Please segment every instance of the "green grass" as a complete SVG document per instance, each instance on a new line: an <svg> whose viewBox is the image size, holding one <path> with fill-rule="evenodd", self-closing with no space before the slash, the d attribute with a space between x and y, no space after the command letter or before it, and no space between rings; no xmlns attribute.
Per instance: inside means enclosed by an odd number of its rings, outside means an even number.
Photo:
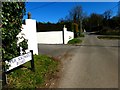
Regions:
<svg viewBox="0 0 120 90"><path fill-rule="evenodd" d="M74 44L81 43L83 41L77 38L75 38L73 39L68 41L68 44Z"/></svg>
<svg viewBox="0 0 120 90"><path fill-rule="evenodd" d="M16 88L23 89L32 88L30 89L45 87L45 83L48 79L52 78L53 74L54 76L58 68L58 63L59 65L58 61L51 58L47 56L43 55L36 55L34 56L35 68L35 72L33 72L30 70L31 66L30 67L30 62L28 62L21 67L23 68L20 68L9 73L8 76L8 86L6 87L11 88Z"/></svg>
<svg viewBox="0 0 120 90"><path fill-rule="evenodd" d="M85 37L85 35L84 34L80 34L80 37Z"/></svg>
<svg viewBox="0 0 120 90"><path fill-rule="evenodd" d="M98 36L97 38L101 39L105 39L112 40L120 39L120 36Z"/></svg>

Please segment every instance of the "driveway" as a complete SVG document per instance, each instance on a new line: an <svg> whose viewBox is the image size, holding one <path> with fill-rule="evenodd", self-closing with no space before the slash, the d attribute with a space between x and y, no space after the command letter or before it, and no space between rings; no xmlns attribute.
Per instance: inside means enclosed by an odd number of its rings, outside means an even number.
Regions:
<svg viewBox="0 0 120 90"><path fill-rule="evenodd" d="M74 46L68 45L45 45L39 44L39 53L42 54L46 54L50 56L56 57L58 58L63 62L62 75L59 82L58 88L118 88L118 47L118 40L103 40L97 39L97 36L95 35L86 35L84 39L82 44Z"/></svg>

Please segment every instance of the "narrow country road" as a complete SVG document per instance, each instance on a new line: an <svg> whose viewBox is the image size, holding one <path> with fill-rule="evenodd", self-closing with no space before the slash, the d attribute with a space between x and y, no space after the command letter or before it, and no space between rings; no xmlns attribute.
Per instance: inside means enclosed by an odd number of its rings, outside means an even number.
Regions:
<svg viewBox="0 0 120 90"><path fill-rule="evenodd" d="M58 88L118 88L118 47L118 40L103 40L97 39L97 36L95 35L86 35L84 39L82 44L74 46L66 45L39 45L39 53L44 54L45 54L56 57L60 57L60 58L63 62L63 67L62 72L63 72L59 83Z"/></svg>

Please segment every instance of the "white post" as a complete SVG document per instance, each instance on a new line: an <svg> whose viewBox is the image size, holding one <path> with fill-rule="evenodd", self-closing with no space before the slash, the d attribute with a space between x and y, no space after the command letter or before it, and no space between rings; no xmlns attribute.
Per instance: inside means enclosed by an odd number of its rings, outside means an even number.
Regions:
<svg viewBox="0 0 120 90"><path fill-rule="evenodd" d="M64 26L63 30L64 34L63 32L64 36L64 40L63 38L64 41L64 44L67 44L66 39L66 35L67 29L65 25Z"/></svg>
<svg viewBox="0 0 120 90"><path fill-rule="evenodd" d="M36 20L30 19L26 19L26 27L27 33L26 33L28 37L28 48L29 50L33 50L33 54L37 54L38 56L38 46L37 39L36 26Z"/></svg>

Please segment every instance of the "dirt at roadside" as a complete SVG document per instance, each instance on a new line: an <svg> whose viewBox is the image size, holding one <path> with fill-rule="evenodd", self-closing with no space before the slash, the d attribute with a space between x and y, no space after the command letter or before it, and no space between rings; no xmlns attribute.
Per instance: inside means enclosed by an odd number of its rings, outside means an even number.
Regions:
<svg viewBox="0 0 120 90"><path fill-rule="evenodd" d="M66 66L67 62L72 59L71 58L73 55L68 52L66 52L63 56L56 58L53 59L58 60L59 60L58 70L56 71L55 75L51 76L53 77L47 82L49 83L46 83L46 87L49 88L57 88L59 84L61 77L65 76L63 75L64 71L63 73L64 66Z"/></svg>

